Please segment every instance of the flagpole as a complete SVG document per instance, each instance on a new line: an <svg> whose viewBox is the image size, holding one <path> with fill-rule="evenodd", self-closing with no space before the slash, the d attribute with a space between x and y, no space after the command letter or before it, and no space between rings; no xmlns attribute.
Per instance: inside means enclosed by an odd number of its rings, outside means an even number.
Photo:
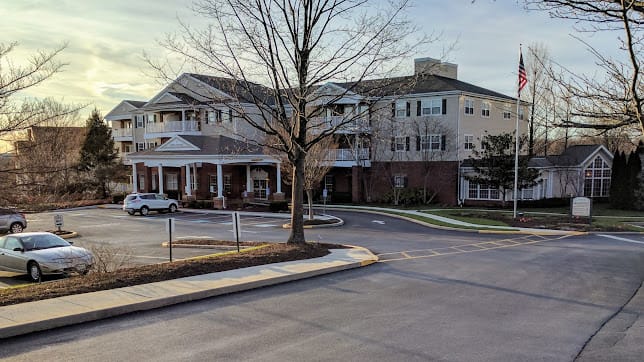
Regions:
<svg viewBox="0 0 644 362"><path fill-rule="evenodd" d="M513 201L513 219L517 219L517 205L518 183L518 169L519 147L519 117L520 97L521 87L518 83L518 91L516 113L515 138L515 173L514 178ZM520 46L520 62L522 61L521 50L521 43Z"/></svg>

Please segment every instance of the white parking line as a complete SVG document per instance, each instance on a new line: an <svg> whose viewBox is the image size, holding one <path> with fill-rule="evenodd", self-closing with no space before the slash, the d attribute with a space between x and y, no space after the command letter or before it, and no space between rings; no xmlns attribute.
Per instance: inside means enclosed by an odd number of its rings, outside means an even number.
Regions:
<svg viewBox="0 0 644 362"><path fill-rule="evenodd" d="M600 236L613 239L631 243L642 244L644 244L644 242L625 238L612 235L601 234L597 234Z"/></svg>

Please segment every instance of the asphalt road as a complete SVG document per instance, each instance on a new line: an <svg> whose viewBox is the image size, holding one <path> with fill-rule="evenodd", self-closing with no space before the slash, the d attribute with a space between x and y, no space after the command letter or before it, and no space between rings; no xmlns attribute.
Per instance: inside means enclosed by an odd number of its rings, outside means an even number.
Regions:
<svg viewBox="0 0 644 362"><path fill-rule="evenodd" d="M644 279L644 235L553 237L517 235L485 235L427 229L418 225L390 218L361 214L338 213L347 223L341 228L308 230L306 237L323 241L351 243L367 247L381 255L383 261L368 267L256 290L34 334L2 341L0 357L11 361L44 360L54 361L193 360L340 360L549 361L572 361L584 347L591 350L599 343L592 335L602 336L608 322L629 301ZM583 353L580 360L605 360L605 355L621 361L642 357L640 343L621 355ZM196 222L186 221L179 227L194 234L209 232L215 236L226 232L226 225L210 225L203 229ZM254 239L276 240L288 233L276 227L265 227ZM154 226L155 221L135 220L144 225ZM620 340L611 340L618 347Z"/></svg>

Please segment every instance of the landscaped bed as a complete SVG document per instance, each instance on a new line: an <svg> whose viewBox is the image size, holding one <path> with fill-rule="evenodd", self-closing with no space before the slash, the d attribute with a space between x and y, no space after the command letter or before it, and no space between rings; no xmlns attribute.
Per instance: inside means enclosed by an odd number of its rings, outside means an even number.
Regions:
<svg viewBox="0 0 644 362"><path fill-rule="evenodd" d="M329 254L329 249L340 248L344 246L331 244L309 243L302 245L255 243L244 243L247 249L240 253L235 251L179 261L133 267L106 273L91 273L85 276L74 276L64 279L29 285L4 289L0 289L0 306L15 304L70 295L124 287L173 279L254 266L320 257ZM202 245L209 243L216 245L227 244L231 246L231 242L225 242L198 240Z"/></svg>

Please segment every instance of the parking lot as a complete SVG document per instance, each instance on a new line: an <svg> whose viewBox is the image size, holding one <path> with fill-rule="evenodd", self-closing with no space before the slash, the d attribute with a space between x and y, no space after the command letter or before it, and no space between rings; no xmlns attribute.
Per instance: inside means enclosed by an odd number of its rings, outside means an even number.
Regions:
<svg viewBox="0 0 644 362"><path fill-rule="evenodd" d="M205 211L188 212L184 211L172 214L163 214L153 213L145 217L137 215L131 216L119 209L86 208L64 211L27 214L28 228L24 231L50 231L54 229L54 215L59 214L63 215L64 224L62 229L77 232L80 236L69 240L76 245L90 249L99 244L108 245L127 259L129 264L136 265L157 263L169 260L169 250L161 244L168 241L169 236L166 227L169 218L175 218L174 241L190 239L212 239L233 240L232 219L230 214L221 214ZM241 215L241 241L257 240L261 234L261 240L272 241L283 241L286 232L281 226L289 220L285 218L266 216ZM212 249L199 249L173 248L173 260L213 253ZM26 276L0 271L0 288L28 282Z"/></svg>

